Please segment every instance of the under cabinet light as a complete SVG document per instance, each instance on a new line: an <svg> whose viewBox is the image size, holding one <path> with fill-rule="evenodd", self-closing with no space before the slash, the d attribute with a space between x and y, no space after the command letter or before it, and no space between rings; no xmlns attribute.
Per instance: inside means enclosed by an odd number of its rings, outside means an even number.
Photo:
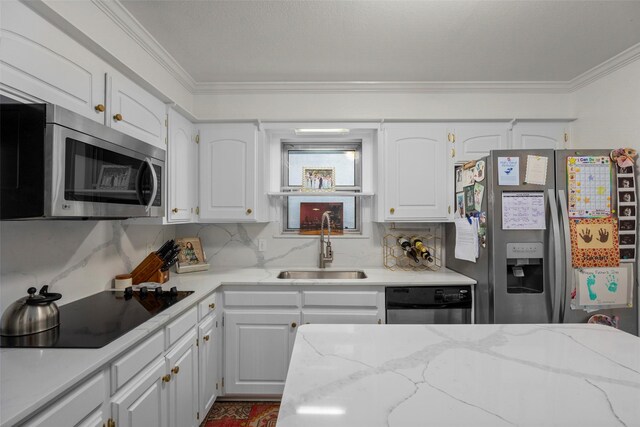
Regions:
<svg viewBox="0 0 640 427"><path fill-rule="evenodd" d="M342 135L347 134L351 131L349 129L341 128L299 128L295 130L296 135L324 134L337 134Z"/></svg>

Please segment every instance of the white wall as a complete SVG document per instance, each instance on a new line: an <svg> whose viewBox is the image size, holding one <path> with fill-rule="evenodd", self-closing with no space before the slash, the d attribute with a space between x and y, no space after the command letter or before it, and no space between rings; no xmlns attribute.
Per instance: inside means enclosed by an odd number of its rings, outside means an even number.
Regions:
<svg viewBox="0 0 640 427"><path fill-rule="evenodd" d="M221 94L197 94L194 98L194 113L200 120L247 119L276 120L353 120L406 119L486 119L537 118L574 118L571 100L567 94L495 93L381 93L345 92L341 93L261 93Z"/></svg>
<svg viewBox="0 0 640 427"><path fill-rule="evenodd" d="M125 224L120 221L79 221L35 220L33 221L0 221L0 313L16 299L27 295L27 289L32 286L39 288L45 284L50 286L50 291L62 293L63 297L60 303L67 303L112 287L112 280L115 275L129 272L153 250L158 249L163 242L173 237L176 229L172 226L136 226Z"/></svg>
<svg viewBox="0 0 640 427"><path fill-rule="evenodd" d="M573 125L572 147L581 148L607 148L630 147L640 151L640 59L578 90L571 95L575 115L578 119Z"/></svg>

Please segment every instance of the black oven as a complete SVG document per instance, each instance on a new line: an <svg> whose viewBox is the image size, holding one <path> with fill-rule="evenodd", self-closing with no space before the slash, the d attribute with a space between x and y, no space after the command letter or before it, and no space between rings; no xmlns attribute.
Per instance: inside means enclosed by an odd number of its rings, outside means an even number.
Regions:
<svg viewBox="0 0 640 427"><path fill-rule="evenodd" d="M13 104L1 103L0 108L0 219L69 218L117 218L162 216L164 209L162 191L163 175L165 171L165 151L60 107L49 104Z"/></svg>

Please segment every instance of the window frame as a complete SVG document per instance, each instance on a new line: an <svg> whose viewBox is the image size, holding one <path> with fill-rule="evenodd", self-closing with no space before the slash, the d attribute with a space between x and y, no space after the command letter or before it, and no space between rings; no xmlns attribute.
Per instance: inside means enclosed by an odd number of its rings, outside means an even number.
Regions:
<svg viewBox="0 0 640 427"><path fill-rule="evenodd" d="M344 235L362 235L362 204L361 197L355 196L341 196L340 192L362 192L363 171L362 166L363 140L359 138L352 139L330 140L315 138L311 140L284 139L280 140L281 158L281 181L280 192L300 192L303 186L289 186L289 151L337 151L342 150L349 151L353 150L357 153L354 160L354 186L336 186L334 191L325 193L321 196L316 196L319 200L334 197L353 197L355 207L355 229L344 229ZM282 235L299 235L299 229L292 229L288 227L289 205L289 196L284 196L282 206ZM304 196L304 193L296 193L295 196Z"/></svg>

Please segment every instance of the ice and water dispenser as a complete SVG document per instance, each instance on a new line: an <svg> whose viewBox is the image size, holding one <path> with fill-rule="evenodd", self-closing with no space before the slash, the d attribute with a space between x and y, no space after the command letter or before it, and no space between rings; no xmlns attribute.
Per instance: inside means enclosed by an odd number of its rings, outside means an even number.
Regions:
<svg viewBox="0 0 640 427"><path fill-rule="evenodd" d="M506 266L507 270L506 274L507 278L507 293L515 294L532 293L542 293L544 284L544 248L542 243L538 242L528 242L526 243L507 243L507 248L506 252L507 260Z"/></svg>

